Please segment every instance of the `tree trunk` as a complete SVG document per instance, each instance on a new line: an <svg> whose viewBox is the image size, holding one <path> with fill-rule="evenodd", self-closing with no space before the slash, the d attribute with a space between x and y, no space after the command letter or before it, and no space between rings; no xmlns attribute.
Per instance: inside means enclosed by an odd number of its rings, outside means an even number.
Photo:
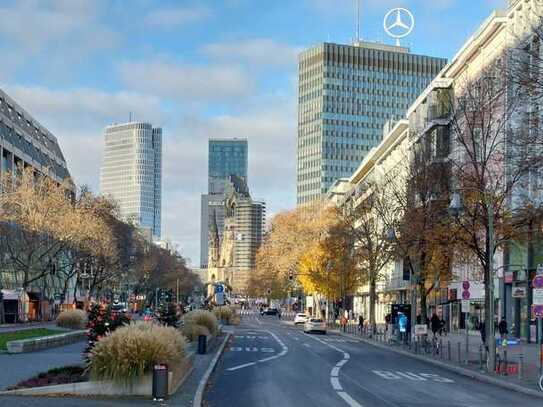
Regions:
<svg viewBox="0 0 543 407"><path fill-rule="evenodd" d="M371 332L375 332L376 322L376 314L375 316L376 311L375 306L377 297L376 290L376 283L375 279L371 278L369 287L370 307L370 314L369 318L370 322Z"/></svg>
<svg viewBox="0 0 543 407"><path fill-rule="evenodd" d="M420 282L419 287L420 303L421 311L420 315L421 319L421 324L425 324L427 319L427 294L425 286L425 280L424 280Z"/></svg>

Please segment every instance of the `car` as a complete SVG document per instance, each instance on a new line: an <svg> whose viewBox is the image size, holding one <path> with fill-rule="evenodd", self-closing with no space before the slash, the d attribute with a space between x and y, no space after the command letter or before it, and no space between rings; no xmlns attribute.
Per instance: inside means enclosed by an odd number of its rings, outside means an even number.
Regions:
<svg viewBox="0 0 543 407"><path fill-rule="evenodd" d="M304 323L304 332L306 333L319 332L325 335L327 331L326 324L322 319L310 318Z"/></svg>
<svg viewBox="0 0 543 407"><path fill-rule="evenodd" d="M294 324L296 325L301 324L305 324L308 318L307 318L306 314L302 313L297 313L294 319Z"/></svg>
<svg viewBox="0 0 543 407"><path fill-rule="evenodd" d="M266 308L262 313L262 315L278 315L279 313L278 309L276 308Z"/></svg>

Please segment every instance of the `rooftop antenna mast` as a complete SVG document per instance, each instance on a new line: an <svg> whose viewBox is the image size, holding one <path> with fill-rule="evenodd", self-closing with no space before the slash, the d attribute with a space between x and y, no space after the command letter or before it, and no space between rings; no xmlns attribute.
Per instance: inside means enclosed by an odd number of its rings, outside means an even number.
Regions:
<svg viewBox="0 0 543 407"><path fill-rule="evenodd" d="M356 0L356 33L355 44L358 44L360 41L360 0Z"/></svg>

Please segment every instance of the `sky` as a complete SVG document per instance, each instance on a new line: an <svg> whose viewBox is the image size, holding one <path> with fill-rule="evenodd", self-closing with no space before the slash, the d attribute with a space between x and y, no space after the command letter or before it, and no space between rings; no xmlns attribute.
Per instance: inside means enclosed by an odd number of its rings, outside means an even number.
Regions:
<svg viewBox="0 0 543 407"><path fill-rule="evenodd" d="M162 232L195 267L199 263L200 197L207 189L207 142L210 137L247 137L249 145L249 184L252 197L267 201L268 216L295 207L296 179L297 55L302 50L322 42L351 43L355 34L355 0L0 0L0 87L57 137L75 182L98 192L104 128L109 124L127 122L131 111L137 121L145 121L163 129L163 167ZM393 7L408 7L414 15L417 24L411 35L401 42L415 53L451 58L493 10L504 6L505 0L361 0L361 37L365 40L394 44L383 31L383 16Z"/></svg>

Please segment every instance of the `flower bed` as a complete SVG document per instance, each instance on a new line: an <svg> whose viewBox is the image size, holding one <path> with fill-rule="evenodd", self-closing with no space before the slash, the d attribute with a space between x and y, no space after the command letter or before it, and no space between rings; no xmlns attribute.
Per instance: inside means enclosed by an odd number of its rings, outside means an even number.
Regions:
<svg viewBox="0 0 543 407"><path fill-rule="evenodd" d="M41 373L34 377L22 381L13 386L8 387L8 390L15 390L19 389L39 387L62 384L83 382L88 380L88 373L86 372L84 367L78 366L67 366L65 367L55 368L45 372Z"/></svg>

